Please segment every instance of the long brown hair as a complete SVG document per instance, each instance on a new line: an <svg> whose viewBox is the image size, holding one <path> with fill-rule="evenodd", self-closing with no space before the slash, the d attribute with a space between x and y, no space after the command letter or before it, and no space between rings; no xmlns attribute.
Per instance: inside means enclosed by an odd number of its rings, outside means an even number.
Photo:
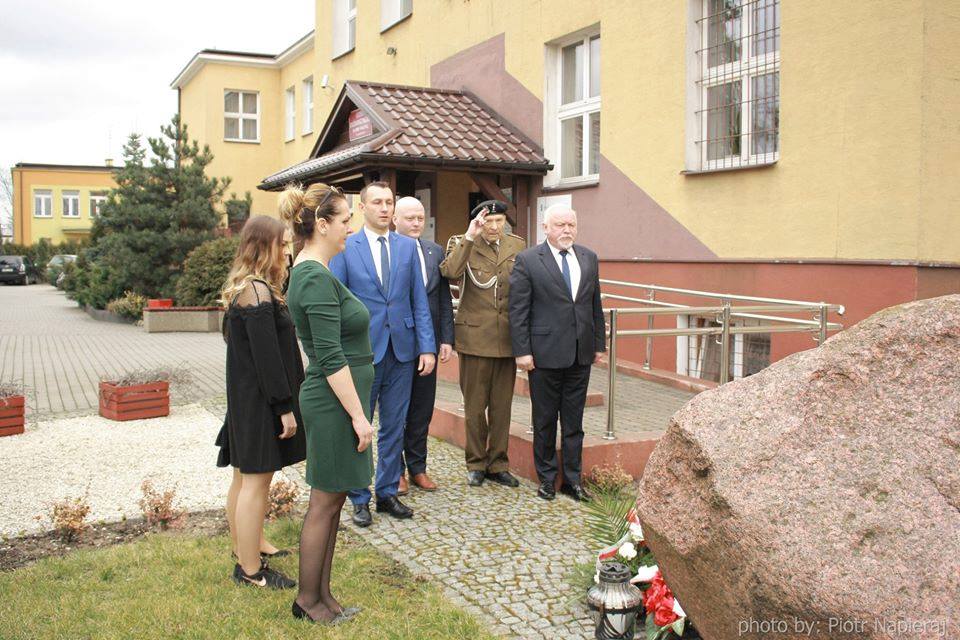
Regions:
<svg viewBox="0 0 960 640"><path fill-rule="evenodd" d="M262 280L267 284L276 300L282 303L285 300L281 290L285 277L286 262L283 258L284 224L275 218L262 215L250 217L242 228L239 245L233 264L222 289L221 302L228 307L252 280Z"/></svg>

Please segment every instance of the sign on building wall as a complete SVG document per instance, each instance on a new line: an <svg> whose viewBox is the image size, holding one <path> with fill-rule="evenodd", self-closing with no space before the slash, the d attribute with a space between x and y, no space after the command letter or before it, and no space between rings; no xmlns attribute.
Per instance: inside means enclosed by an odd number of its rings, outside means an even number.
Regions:
<svg viewBox="0 0 960 640"><path fill-rule="evenodd" d="M356 109L350 112L348 119L348 132L349 140L351 141L371 135L373 132L373 125L368 115L359 109Z"/></svg>

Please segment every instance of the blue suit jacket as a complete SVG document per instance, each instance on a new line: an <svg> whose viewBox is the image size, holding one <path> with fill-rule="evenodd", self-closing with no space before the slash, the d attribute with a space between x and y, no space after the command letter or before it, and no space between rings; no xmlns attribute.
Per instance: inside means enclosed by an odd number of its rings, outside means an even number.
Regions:
<svg viewBox="0 0 960 640"><path fill-rule="evenodd" d="M437 352L436 343L426 293L421 274L419 257L414 240L391 231L388 236L391 257L390 266L389 297L381 286L365 234L361 231L348 236L344 250L330 261L329 269L370 311L370 334L375 364L382 360L390 343L398 361L407 362L416 359L419 354Z"/></svg>
<svg viewBox="0 0 960 640"><path fill-rule="evenodd" d="M450 287L448 280L440 274L439 266L445 256L443 249L437 244L429 240L421 239L419 241L424 255L427 278L426 291L435 334L437 339L437 344L454 344L454 320Z"/></svg>

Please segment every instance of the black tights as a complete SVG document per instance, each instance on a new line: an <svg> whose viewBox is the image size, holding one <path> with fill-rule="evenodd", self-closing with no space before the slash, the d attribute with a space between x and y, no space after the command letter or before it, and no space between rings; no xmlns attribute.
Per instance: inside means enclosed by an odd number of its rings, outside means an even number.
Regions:
<svg viewBox="0 0 960 640"><path fill-rule="evenodd" d="M300 539L299 590L296 601L314 620L330 620L343 609L333 596L330 590L330 577L340 518L341 509L346 497L346 493L329 493L315 489L311 489L309 506L305 516Z"/></svg>

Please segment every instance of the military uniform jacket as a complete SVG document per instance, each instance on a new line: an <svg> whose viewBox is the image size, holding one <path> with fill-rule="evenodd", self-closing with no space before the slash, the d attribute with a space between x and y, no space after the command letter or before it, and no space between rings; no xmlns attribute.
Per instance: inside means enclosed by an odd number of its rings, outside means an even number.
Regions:
<svg viewBox="0 0 960 640"><path fill-rule="evenodd" d="M467 240L461 235L451 237L447 247L447 255L440 267L441 274L453 283L460 283L459 305L455 319L455 348L457 352L484 357L513 357L509 317L509 280L517 255L526 248L526 243L521 237L505 233L500 241L499 251L478 234L474 241Z"/></svg>

